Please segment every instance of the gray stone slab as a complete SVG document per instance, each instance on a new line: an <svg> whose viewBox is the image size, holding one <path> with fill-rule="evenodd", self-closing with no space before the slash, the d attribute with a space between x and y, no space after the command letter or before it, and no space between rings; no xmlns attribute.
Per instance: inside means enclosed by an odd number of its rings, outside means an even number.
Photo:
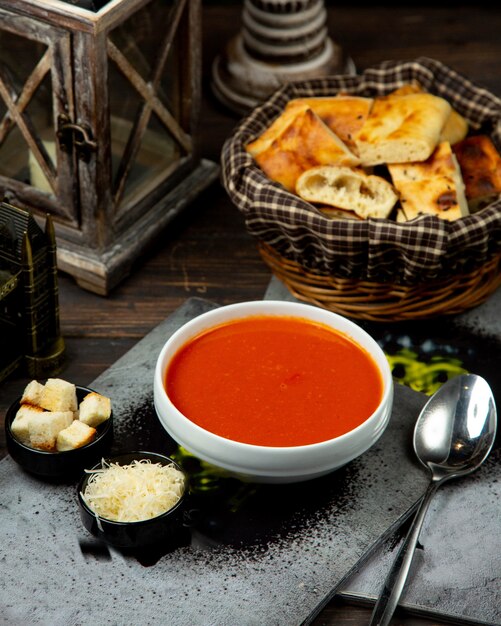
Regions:
<svg viewBox="0 0 501 626"><path fill-rule="evenodd" d="M438 617L446 617L454 623L501 625L501 456L499 447L477 473L444 486L431 504L420 538L421 547L417 550L410 577L400 604L413 613ZM374 600L378 595L401 542L393 538L379 549L359 571L343 584L339 594L351 600Z"/></svg>
<svg viewBox="0 0 501 626"><path fill-rule="evenodd" d="M421 536L422 549L417 552L409 581L401 601L401 606L414 614L450 619L453 623L501 625L501 453L498 436L497 446L484 466L472 476L445 485L437 494L429 510ZM471 332L471 344L462 338L464 352L472 348L475 335L488 338L473 357L475 371L482 374L490 381L497 382L500 370L497 343L501 337L501 290L497 290L483 305L447 320L452 336L466 330ZM381 590L385 577L401 543L398 533L376 550L367 562L360 563L357 571L341 587L339 594L345 598L362 603L373 603ZM296 300L281 282L274 278L270 281L265 298ZM436 322L432 322L428 328L431 337ZM499 383L494 391L499 395ZM482 365L486 371L478 372Z"/></svg>
<svg viewBox="0 0 501 626"><path fill-rule="evenodd" d="M73 624L127 625L132 623L182 625L292 626L310 620L366 552L399 524L423 493L427 479L411 453L411 434L416 417L426 398L398 384L396 390L393 417L385 434L370 451L335 473L308 483L288 486L239 484L229 508L225 499L211 493L199 511L197 523L187 538L152 558L111 550L83 550L91 539L79 520L75 484L50 484L24 473L8 456L0 462L0 511L2 584L0 588L0 624L67 626ZM152 373L160 347L173 330L192 317L215 305L195 298L185 304L93 383L94 388L112 397L115 417L115 451L136 447L167 451L174 450L173 443L159 425L152 407Z"/></svg>

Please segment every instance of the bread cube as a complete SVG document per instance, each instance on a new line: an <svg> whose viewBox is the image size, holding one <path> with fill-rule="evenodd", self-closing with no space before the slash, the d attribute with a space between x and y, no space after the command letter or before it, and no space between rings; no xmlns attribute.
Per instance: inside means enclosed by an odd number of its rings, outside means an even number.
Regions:
<svg viewBox="0 0 501 626"><path fill-rule="evenodd" d="M22 443L29 446L31 445L30 436L30 426L33 420L37 420L44 411L39 407L33 406L29 404L22 404L17 412L15 417L11 425L11 430L15 438Z"/></svg>
<svg viewBox="0 0 501 626"><path fill-rule="evenodd" d="M74 420L69 426L59 432L57 436L56 446L58 452L71 450L79 448L92 442L96 436L97 430L94 428L89 426L78 420Z"/></svg>
<svg viewBox="0 0 501 626"><path fill-rule="evenodd" d="M79 405L79 420L89 426L95 427L108 419L111 414L111 402L109 398L95 392L88 393Z"/></svg>
<svg viewBox="0 0 501 626"><path fill-rule="evenodd" d="M78 405L75 385L61 379L48 379L44 387L41 397L39 406L49 411L64 412L69 411L76 412Z"/></svg>
<svg viewBox="0 0 501 626"><path fill-rule="evenodd" d="M68 427L73 421L73 411L46 411L39 414L36 420L31 420L29 429L30 431L30 443L31 447L46 451L52 452L56 451L56 445L57 437L60 431Z"/></svg>
<svg viewBox="0 0 501 626"><path fill-rule="evenodd" d="M33 379L25 388L21 400L21 404L30 404L36 406L40 406L41 397L44 389L44 385Z"/></svg>

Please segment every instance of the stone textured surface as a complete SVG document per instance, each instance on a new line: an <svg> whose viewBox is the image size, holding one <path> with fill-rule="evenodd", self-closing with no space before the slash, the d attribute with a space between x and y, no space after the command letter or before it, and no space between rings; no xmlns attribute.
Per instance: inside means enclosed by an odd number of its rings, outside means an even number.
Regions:
<svg viewBox="0 0 501 626"><path fill-rule="evenodd" d="M412 456L411 443L412 425L426 397L398 384L392 421L380 441L359 459L327 477L299 485L246 487L246 497L229 510L216 498L199 511L198 522L189 534L154 556L128 554L94 544L79 520L75 484L49 484L25 473L7 456L0 464L0 508L2 587L0 591L0 624L46 624L52 626L85 623L124 625L134 623L198 624L290 626L307 620L332 594L334 589L372 545L396 526L423 493L427 478ZM190 300L95 381L92 387L112 397L115 419L115 451L136 448L173 451L175 446L160 427L152 409L152 373L161 344L180 324L214 305L202 300Z"/></svg>
<svg viewBox="0 0 501 626"><path fill-rule="evenodd" d="M499 529L501 516L501 450L498 448L479 471L469 477L445 485L438 493L429 510L420 538L421 549L417 550L408 582L401 601L403 606L416 612L448 617L454 623L477 623L497 625L501 624L501 534ZM352 599L363 600L377 597L401 542L394 536L381 547L367 563L342 586L341 594Z"/></svg>
<svg viewBox="0 0 501 626"><path fill-rule="evenodd" d="M501 625L501 462L500 433L498 433L495 449L483 467L471 476L447 484L439 490L429 509L420 539L423 548L416 553L409 580L401 601L402 606L416 613L448 618L454 623L490 624L497 626ZM501 390L499 376L499 342L501 338L501 290L498 290L485 304L443 322L445 326L437 329L437 322L426 325L427 338L437 333L443 337L449 334L460 347L460 355L475 371L487 378L493 387L499 408ZM360 602L373 601L380 592L386 575L401 543L399 532L391 537L341 585L339 592L342 596ZM278 280L272 278L266 295L268 299L295 300ZM397 335L399 328L406 332L407 326L395 325ZM433 349L441 349L435 340Z"/></svg>

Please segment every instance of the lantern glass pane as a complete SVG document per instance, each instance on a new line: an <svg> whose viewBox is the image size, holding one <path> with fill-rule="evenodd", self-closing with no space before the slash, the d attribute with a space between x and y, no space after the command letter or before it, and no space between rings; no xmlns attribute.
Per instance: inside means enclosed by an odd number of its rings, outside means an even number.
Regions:
<svg viewBox="0 0 501 626"><path fill-rule="evenodd" d="M188 8L188 3L163 0L153 0L127 20L109 33L109 96L111 120L111 142L115 205L128 204L139 201L172 173L187 152L185 136L180 118L180 92L181 70L177 65L178 57L178 21L171 28L178 4Z"/></svg>
<svg viewBox="0 0 501 626"><path fill-rule="evenodd" d="M35 136L38 140L37 147L39 151L29 150L29 161L30 185L51 195L55 193L47 177L47 169L55 175L56 158L56 135L54 127L54 118L52 112L52 84L50 72L45 75L40 86L34 94L27 108L28 113Z"/></svg>
<svg viewBox="0 0 501 626"><path fill-rule="evenodd" d="M54 154L54 150L42 142L54 142L55 137L54 133L52 109L52 89L47 47L40 43L7 31L0 31L0 175L32 185L52 193L52 190L43 171L54 173L54 162L48 153ZM41 166L42 161L47 164Z"/></svg>

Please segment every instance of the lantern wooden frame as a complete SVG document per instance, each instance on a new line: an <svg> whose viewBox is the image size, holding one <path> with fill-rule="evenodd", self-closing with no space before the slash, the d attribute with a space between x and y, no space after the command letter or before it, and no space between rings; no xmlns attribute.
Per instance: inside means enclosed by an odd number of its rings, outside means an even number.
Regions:
<svg viewBox="0 0 501 626"><path fill-rule="evenodd" d="M48 212L53 217L58 245L58 267L74 276L80 286L105 295L128 273L133 262L152 240L197 194L218 176L218 166L200 157L196 138L201 90L201 0L111 0L99 11L93 12L59 0L0 0L0 30L45 46L45 50L22 86L15 88L0 62L0 95L6 110L0 121L0 146L15 125L49 186L44 190L0 173L0 191L7 201L31 211L42 220ZM163 2L165 15L157 57L147 76L137 70L109 35L140 12ZM168 166L156 171L136 195L124 196L125 183L153 114L172 139L174 153L178 154ZM112 171L109 71L111 63L142 101L123 147L116 172ZM52 163L47 144L34 127L28 111L29 104L43 80L49 73L52 87L52 116L56 168ZM173 113L163 98L160 81L174 50L181 62L174 77L177 111Z"/></svg>

